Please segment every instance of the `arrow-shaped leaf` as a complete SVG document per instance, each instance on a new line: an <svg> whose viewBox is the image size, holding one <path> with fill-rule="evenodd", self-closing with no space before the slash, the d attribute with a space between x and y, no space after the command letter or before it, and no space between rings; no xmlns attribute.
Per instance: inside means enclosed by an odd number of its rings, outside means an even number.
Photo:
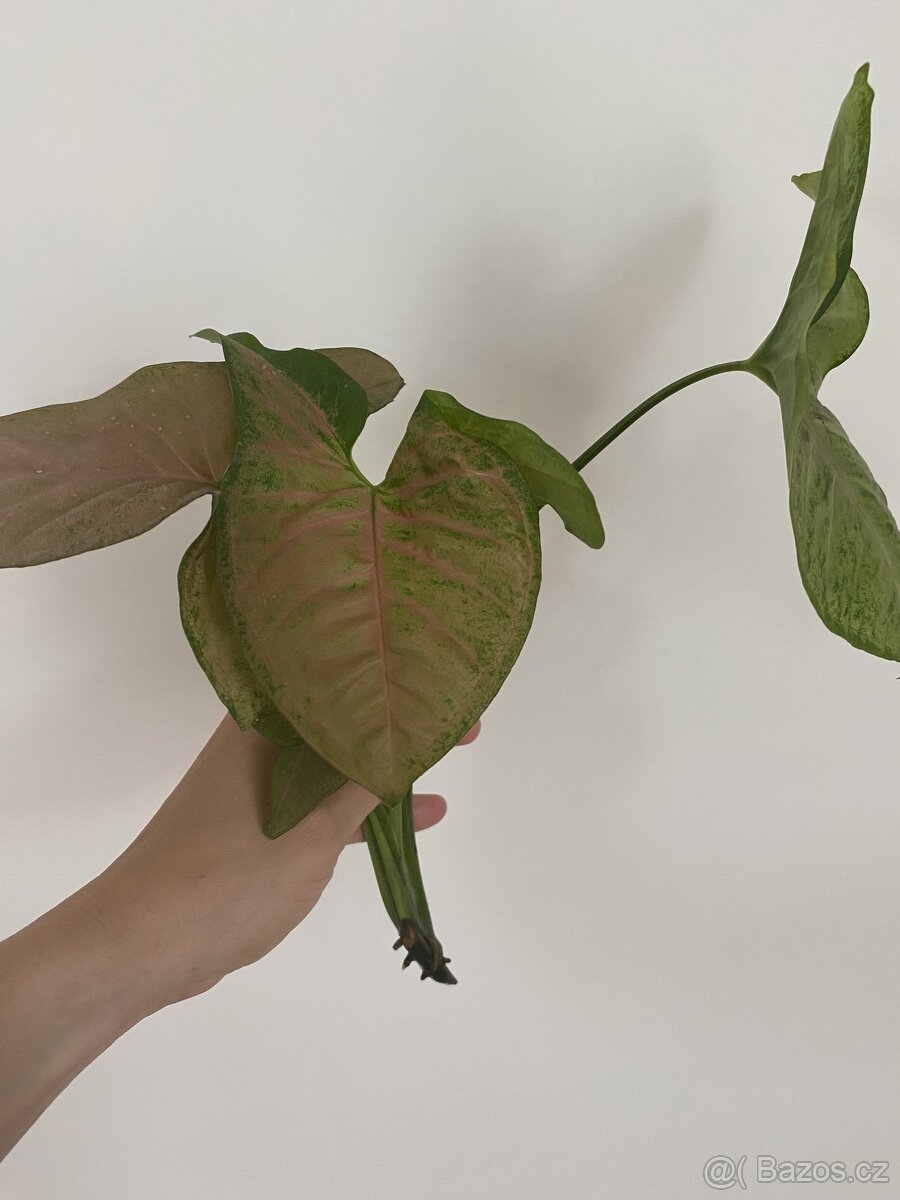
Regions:
<svg viewBox="0 0 900 1200"><path fill-rule="evenodd" d="M108 391L86 400L43 407L0 416L0 567L35 565L107 546L144 533L198 497L215 491L233 455L236 433L230 385L224 363L175 362L145 366ZM390 362L368 350L354 347L320 351L365 388L369 413L393 400L404 382ZM292 352L268 352L289 357Z"/></svg>
<svg viewBox="0 0 900 1200"><path fill-rule="evenodd" d="M185 505L216 488L232 457L235 437L232 398L222 364L182 362L144 366L109 391L85 401L47 406L0 417L0 566L30 566L100 548L142 534Z"/></svg>
<svg viewBox="0 0 900 1200"><path fill-rule="evenodd" d="M848 359L860 345L866 333L869 321L869 305L867 293L858 275L850 266L840 287L827 309L809 328L806 338L806 348L810 369L812 391L817 392L822 381L828 372ZM817 171L791 177L793 183L812 200L816 200L822 172Z"/></svg>
<svg viewBox="0 0 900 1200"><path fill-rule="evenodd" d="M813 214L785 305L773 331L747 363L778 393L781 402L788 471L790 511L800 573L805 589L825 626L855 646L885 658L900 659L900 536L884 495L836 417L817 398L824 376L858 349L867 329L869 310L865 288L850 266L855 222L865 179L869 149L872 94L865 67L859 69L835 123L822 170L793 177L798 187L814 200Z"/></svg>
<svg viewBox="0 0 900 1200"><path fill-rule="evenodd" d="M870 142L870 118L873 93L867 81L868 64L857 71L852 85L841 106L828 145L820 179L812 186L810 175L796 177L801 190L816 189L815 202L808 229L783 309L772 331L749 361L779 393L787 435L794 421L800 421L809 395L809 377L804 359L808 331L834 300L850 267L855 223L864 187Z"/></svg>

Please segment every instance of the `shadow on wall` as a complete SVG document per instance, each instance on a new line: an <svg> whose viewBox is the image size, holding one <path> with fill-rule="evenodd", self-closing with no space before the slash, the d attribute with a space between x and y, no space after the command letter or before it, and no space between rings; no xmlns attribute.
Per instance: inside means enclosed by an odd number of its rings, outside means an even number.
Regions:
<svg viewBox="0 0 900 1200"><path fill-rule="evenodd" d="M44 746L37 770L66 779L66 763L78 749L79 732L100 722L106 738L100 748L106 770L117 776L119 764L127 777L129 757L138 776L144 764L132 761L136 744L152 746L154 739L132 737L133 732L163 720L168 729L190 721L195 696L188 681L194 674L201 687L209 687L181 629L176 573L182 555L208 516L209 498L202 498L138 538L41 566L0 571L4 593L5 628L15 630L16 645L41 654L40 688L23 694L22 701L11 707L5 720L3 762L20 764L24 747ZM66 803L64 788L58 802Z"/></svg>
<svg viewBox="0 0 900 1200"><path fill-rule="evenodd" d="M429 386L446 389L474 408L527 423L573 458L641 397L615 396L617 381L627 375L627 367L645 353L669 322L696 274L709 237L713 217L710 205L696 202L665 219L624 236L612 252L602 243L589 247L574 265L561 261L551 239L540 241L502 227L486 229L444 280L436 280L434 292L445 299L434 306L431 327L424 330L418 356L428 366Z"/></svg>
<svg viewBox="0 0 900 1200"><path fill-rule="evenodd" d="M647 357L667 326L673 323L709 242L714 213L710 204L694 202L664 218L622 236L611 251L600 236L573 264L562 259L556 235L539 240L504 228L486 228L433 292L445 298L421 347L420 361L428 364L428 386L447 388L462 402L489 414L523 421L572 459L644 397L626 393L620 382L635 374L634 361ZM556 593L550 609L539 597L535 632L552 639L564 658L569 650L580 661L571 628L590 606L603 614L590 653L625 680L641 634L643 573L614 516L617 472L630 469L625 459L608 466L597 461L586 466L583 475L595 494L607 528L607 544L598 552L589 550L562 530L555 513L542 514L545 565L544 592ZM621 724L623 712L631 712L639 723L640 699L619 693L598 699L598 708L608 705L611 731ZM618 745L642 743L644 731L619 729ZM526 645L525 655L544 662L542 648ZM678 374L678 363L670 376L649 382L650 389ZM566 599L567 614L556 610L557 597Z"/></svg>

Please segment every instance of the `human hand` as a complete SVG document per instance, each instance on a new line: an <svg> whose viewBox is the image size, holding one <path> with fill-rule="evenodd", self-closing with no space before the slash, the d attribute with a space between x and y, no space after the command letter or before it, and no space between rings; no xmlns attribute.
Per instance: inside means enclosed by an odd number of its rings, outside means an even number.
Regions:
<svg viewBox="0 0 900 1200"><path fill-rule="evenodd" d="M331 878L339 855L348 843L363 841L360 824L379 801L372 793L350 781L320 804L312 814L281 837L271 841L262 831L268 808L269 781L279 749L254 731L242 731L227 715L179 784L138 837L92 885L98 910L106 913L124 954L148 954L153 962L158 1004L170 1003L206 990L228 973L263 957L311 911ZM418 794L413 797L415 830L423 830L443 819L447 804L440 795ZM480 721L457 743L466 745L479 735Z"/></svg>
<svg viewBox="0 0 900 1200"><path fill-rule="evenodd" d="M271 775L279 749L253 731L242 731L227 715L178 785L137 838L104 872L49 912L0 943L0 1160L74 1076L128 1029L162 1007L205 991L227 974L264 956L311 911L330 879L340 853L348 843L363 840L359 825L378 803L377 797L355 783L346 783L289 832L272 841L263 832ZM447 808L440 795L422 794L413 796L414 827L419 831L439 822ZM470 743L480 732L479 720L458 744Z"/></svg>

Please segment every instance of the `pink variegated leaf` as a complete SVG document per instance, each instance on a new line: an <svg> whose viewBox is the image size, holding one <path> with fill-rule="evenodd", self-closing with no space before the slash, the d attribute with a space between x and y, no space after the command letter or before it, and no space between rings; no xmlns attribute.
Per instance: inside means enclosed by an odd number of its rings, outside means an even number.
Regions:
<svg viewBox="0 0 900 1200"><path fill-rule="evenodd" d="M107 392L87 400L13 413L0 418L0 566L30 566L96 549L142 534L193 500L214 490L232 458L235 436L232 400L226 372L219 363L174 362L143 367Z"/></svg>
<svg viewBox="0 0 900 1200"><path fill-rule="evenodd" d="M221 337L238 412L238 446L214 512L219 545L219 581L247 663L264 690L311 747L338 770L391 804L400 800L415 780L454 745L488 706L519 654L532 620L540 579L540 547L536 502L514 462L500 447L451 427L427 396L419 402L384 481L376 487L366 481L312 393L297 383L298 359L292 378L240 341ZM314 390L329 387L319 355L308 362Z"/></svg>
<svg viewBox="0 0 900 1200"><path fill-rule="evenodd" d="M238 642L219 586L215 525L211 518L183 556L178 575L181 617L185 632L199 662L223 703L242 728L253 727L279 745L297 744L301 738L257 683ZM329 360L321 364L339 397L342 390L351 395L362 417L382 407L394 398L404 382L394 366L378 354L359 348L335 348L313 352L302 350L274 351L262 346L251 334L236 335L245 343L289 369L293 363L315 362L319 353ZM282 808L293 793L282 788ZM200 335L218 341L220 336L209 330ZM219 365L227 378L225 364Z"/></svg>
<svg viewBox="0 0 900 1200"><path fill-rule="evenodd" d="M199 496L215 491L233 455L236 435L230 385L224 364L183 361L145 366L103 394L82 401L45 406L0 417L0 567L30 566L104 547L144 533ZM383 357L358 347L322 349L322 352L364 388L369 413L381 408L395 397L404 381Z"/></svg>

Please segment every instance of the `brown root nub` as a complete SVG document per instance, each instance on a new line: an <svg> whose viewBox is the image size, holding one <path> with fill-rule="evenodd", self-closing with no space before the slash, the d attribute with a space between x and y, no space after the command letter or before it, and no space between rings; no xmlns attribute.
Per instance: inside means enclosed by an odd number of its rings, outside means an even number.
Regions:
<svg viewBox="0 0 900 1200"><path fill-rule="evenodd" d="M398 927L399 939L394 945L395 950L404 947L407 952L402 965L403 970L415 961L422 969L421 979L432 978L437 982L454 985L458 981L446 965L450 960L441 953L431 938L421 932L411 920L402 918Z"/></svg>

